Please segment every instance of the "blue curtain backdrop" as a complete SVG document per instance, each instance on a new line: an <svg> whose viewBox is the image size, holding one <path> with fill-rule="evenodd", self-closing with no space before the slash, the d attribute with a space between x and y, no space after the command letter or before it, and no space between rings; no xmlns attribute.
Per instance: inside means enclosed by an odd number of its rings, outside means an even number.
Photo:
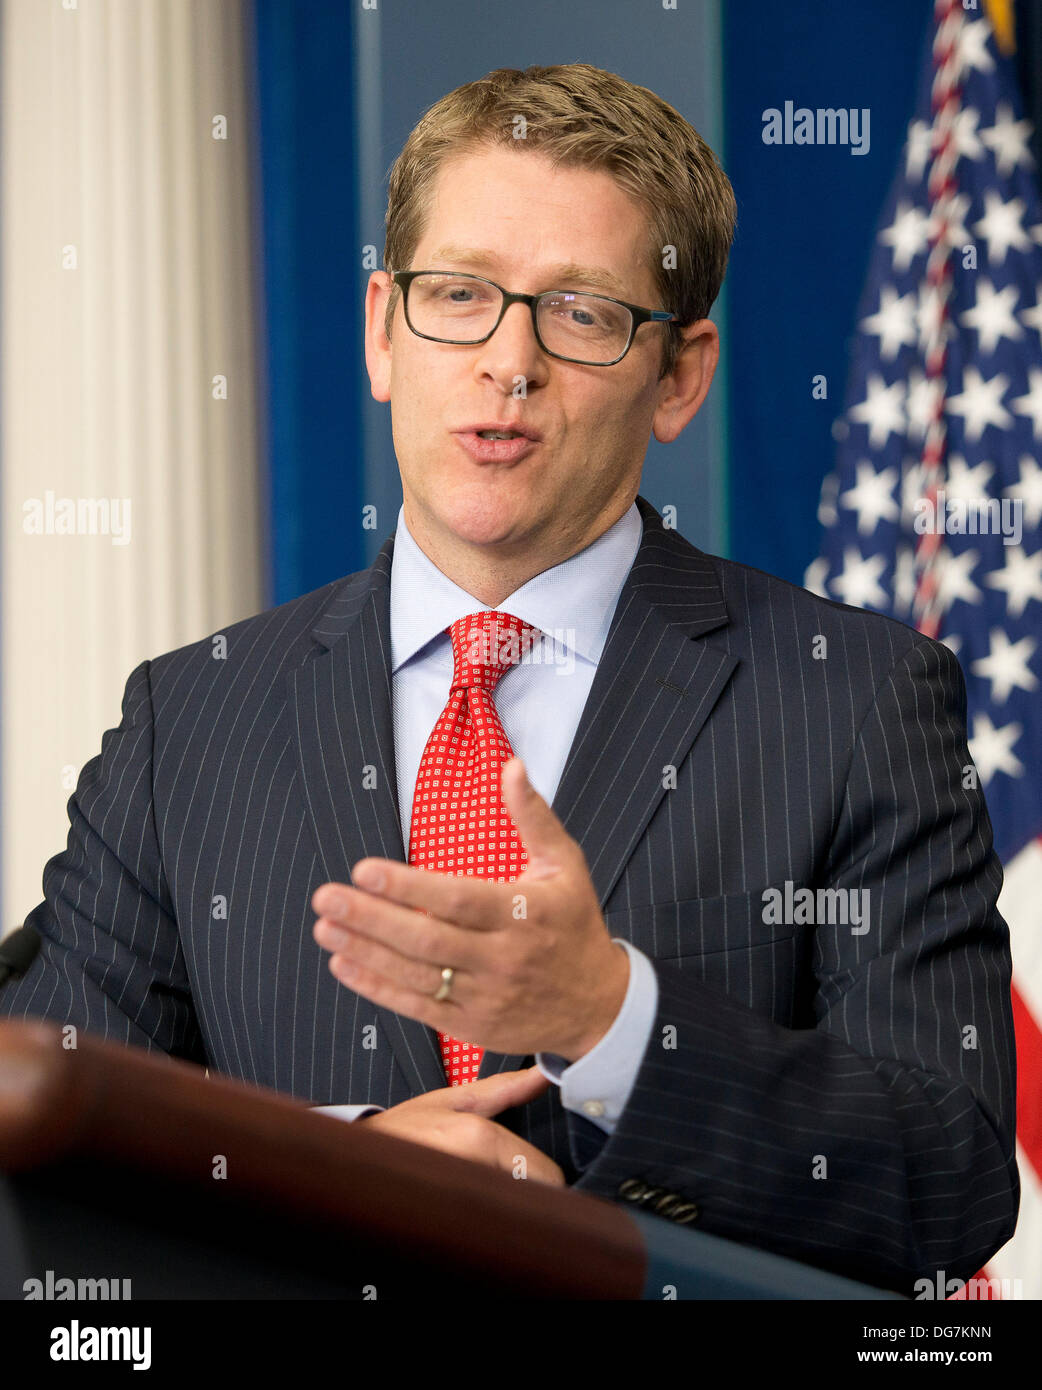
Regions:
<svg viewBox="0 0 1042 1390"><path fill-rule="evenodd" d="M278 603L311 590L366 563L357 523L361 502L363 466L359 401L361 312L357 298L358 272L356 185L357 132L353 100L352 6L343 0L254 0L259 133L260 227L266 308L267 442L270 503L270 602Z"/></svg>
<svg viewBox="0 0 1042 1390"><path fill-rule="evenodd" d="M835 448L831 430L845 399L848 349L872 242L913 108L933 0L875 0L870 4L835 4L833 0L802 0L798 5L778 5L775 0L738 0L724 6L725 166L737 193L739 227L728 273L729 303L728 339L730 398L728 430L729 556L802 585L805 568L818 553L817 506L821 482L832 466ZM787 99L796 106L871 109L869 153L857 156L843 146L764 145L762 114L768 107L783 110ZM812 377L827 377L828 399L812 399Z"/></svg>

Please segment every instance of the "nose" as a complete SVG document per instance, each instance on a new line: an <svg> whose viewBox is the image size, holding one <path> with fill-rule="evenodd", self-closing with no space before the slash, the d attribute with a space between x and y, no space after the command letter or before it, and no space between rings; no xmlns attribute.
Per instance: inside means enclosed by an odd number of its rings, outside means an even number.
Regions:
<svg viewBox="0 0 1042 1390"><path fill-rule="evenodd" d="M525 303L514 303L508 307L491 338L477 348L475 370L478 374L492 376L507 393L513 392L518 377L523 377L526 383L538 383L545 378L548 368L548 360L535 335L531 309Z"/></svg>

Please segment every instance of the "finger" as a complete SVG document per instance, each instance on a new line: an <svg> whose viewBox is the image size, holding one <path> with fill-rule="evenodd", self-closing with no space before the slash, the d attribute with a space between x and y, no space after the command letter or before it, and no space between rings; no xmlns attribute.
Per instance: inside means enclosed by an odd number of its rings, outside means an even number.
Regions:
<svg viewBox="0 0 1042 1390"><path fill-rule="evenodd" d="M392 860L367 858L359 861L352 869L352 882L370 895L430 914L446 923L473 930L492 930L510 925L514 897L510 885L474 876L459 876L421 869Z"/></svg>
<svg viewBox="0 0 1042 1390"><path fill-rule="evenodd" d="M556 871L563 866L573 849L575 842L551 807L532 785L523 762L515 757L504 763L501 775L501 788L504 807L514 823L529 855L525 878L540 877Z"/></svg>
<svg viewBox="0 0 1042 1390"><path fill-rule="evenodd" d="M312 899L312 907L321 914L313 930L316 941L325 948L336 952L351 937L364 937L391 947L402 957L439 970L445 966L474 970L480 962L474 934L450 923L344 884L326 884L316 891ZM421 989L426 975L418 982Z"/></svg>
<svg viewBox="0 0 1042 1390"><path fill-rule="evenodd" d="M551 1084L536 1065L520 1071L506 1072L435 1092L430 1095L444 1098L444 1102L453 1110L491 1117L507 1109L524 1104L546 1091Z"/></svg>
<svg viewBox="0 0 1042 1390"><path fill-rule="evenodd" d="M430 997L436 994L442 982L442 966L414 959L368 936L333 925L326 918L319 918L313 930L313 937L319 945L332 952L342 965L348 964L362 968L422 995ZM465 1002L459 996L460 985L465 987L469 976L457 966L453 966L458 973L453 980L453 994L456 1003Z"/></svg>
<svg viewBox="0 0 1042 1390"><path fill-rule="evenodd" d="M565 1186L563 1172L553 1159L537 1148L518 1139L516 1135L500 1126L496 1126L496 1161L499 1168L510 1173L515 1178L523 1178L556 1186Z"/></svg>
<svg viewBox="0 0 1042 1390"><path fill-rule="evenodd" d="M425 1024L431 1028L455 1037L463 1036L459 1005L451 999L436 1003L431 994L418 991L382 975L368 967L356 964L342 955L334 954L328 961L329 969L335 978L353 991L377 1005Z"/></svg>

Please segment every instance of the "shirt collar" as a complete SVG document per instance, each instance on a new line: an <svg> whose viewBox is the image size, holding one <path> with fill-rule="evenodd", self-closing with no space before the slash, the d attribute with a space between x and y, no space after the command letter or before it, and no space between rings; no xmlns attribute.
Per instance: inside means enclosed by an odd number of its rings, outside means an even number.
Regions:
<svg viewBox="0 0 1042 1390"><path fill-rule="evenodd" d="M531 578L498 605L498 610L508 612L553 637L555 643L596 664L600 658L622 587L635 559L643 534L643 522L635 502L614 525L579 553ZM405 522L403 506L398 515L391 569L390 617L392 674L460 617L491 609L445 576L415 542Z"/></svg>

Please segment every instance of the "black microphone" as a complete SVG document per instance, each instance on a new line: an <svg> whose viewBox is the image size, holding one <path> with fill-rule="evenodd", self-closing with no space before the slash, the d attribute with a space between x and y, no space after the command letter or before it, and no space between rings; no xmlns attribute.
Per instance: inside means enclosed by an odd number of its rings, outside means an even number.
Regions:
<svg viewBox="0 0 1042 1390"><path fill-rule="evenodd" d="M34 927L23 923L0 942L0 988L11 978L20 976L25 973L40 949L41 937Z"/></svg>

